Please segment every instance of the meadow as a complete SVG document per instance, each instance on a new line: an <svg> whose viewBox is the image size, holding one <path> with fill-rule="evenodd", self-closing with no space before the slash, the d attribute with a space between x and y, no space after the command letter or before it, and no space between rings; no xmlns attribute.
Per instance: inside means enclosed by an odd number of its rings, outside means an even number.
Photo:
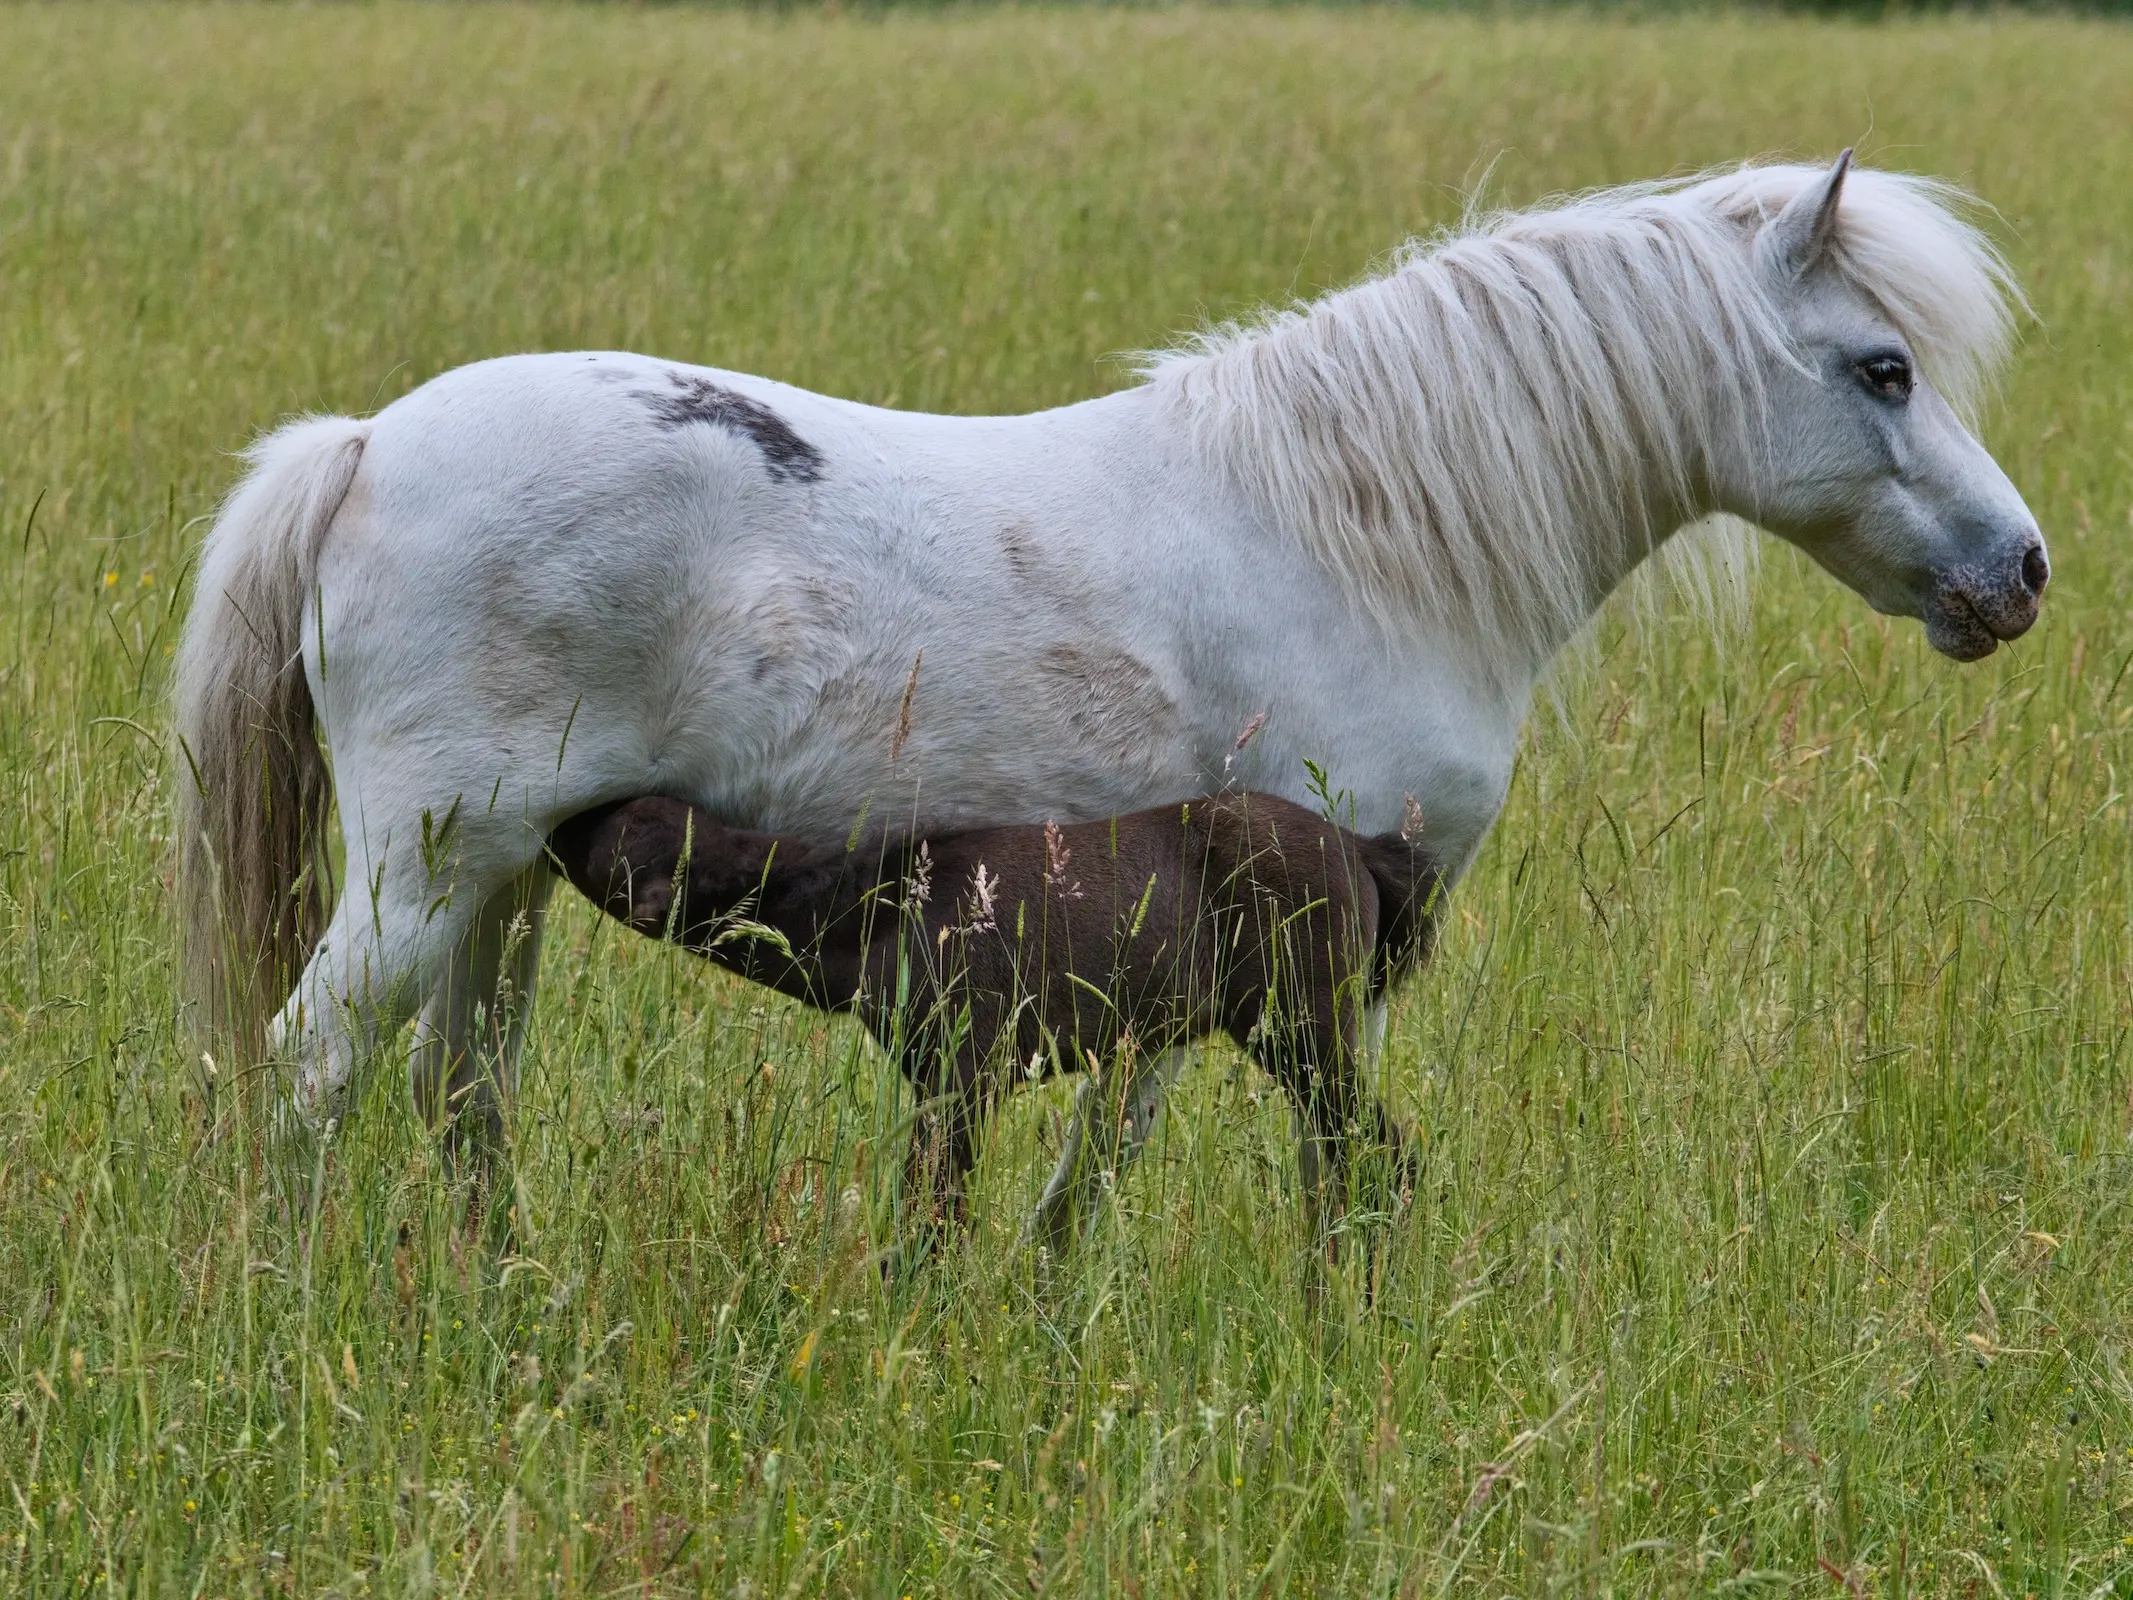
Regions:
<svg viewBox="0 0 2133 1600"><path fill-rule="evenodd" d="M1476 20L1390 11L1009 10L774 17L698 10L159 7L0 10L0 832L0 1589L42 1595L1635 1593L2133 1595L2133 815L2133 258L2133 34L2071 18ZM516 1249L489 1252L388 1061L325 1158L291 1184L235 1082L189 1044L173 991L166 672L193 549L251 433L297 410L370 410L453 364L516 349L619 346L756 372L887 405L967 412L1040 408L1131 380L1115 354L1360 275L1403 237L1454 221L1477 186L1497 201L1860 141L1865 159L1949 176L1979 192L2036 308L1985 432L2052 539L2056 578L2034 633L1962 669L1773 545L1740 621L1718 628L1665 597L1609 616L1533 724L1508 811L1456 903L1437 962L1396 1006L1385 1085L1427 1161L1411 1211L1384 1233L1376 1304L1351 1269L1312 1315L1286 1110L1237 1055L1209 1048L1157 1144L1052 1297L1014 1238L1058 1143L1064 1092L1024 1095L984 1161L969 1245L895 1289L875 1269L908 1101L859 1036L565 908L549 947L514 1136Z"/></svg>

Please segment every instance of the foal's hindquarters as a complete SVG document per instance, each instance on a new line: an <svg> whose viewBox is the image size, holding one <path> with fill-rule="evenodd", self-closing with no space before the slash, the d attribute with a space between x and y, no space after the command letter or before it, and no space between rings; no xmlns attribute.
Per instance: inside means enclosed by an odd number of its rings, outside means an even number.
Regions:
<svg viewBox="0 0 2133 1600"><path fill-rule="evenodd" d="M1153 1130L1168 1079L1195 1040L1224 1031L1282 1084L1297 1109L1303 1189L1314 1234L1336 1250L1352 1150L1360 1137L1399 1149L1397 1131L1357 1076L1386 983L1421 956L1437 874L1420 851L1400 838L1361 840L1274 796L1223 795L1080 826L1007 827L827 847L729 828L682 802L640 798L572 819L551 840L552 859L597 904L643 932L676 940L745 975L827 1009L855 1011L919 1093L907 1181L930 1226L965 1220L965 1185L990 1108L1019 1081L1097 1067L1082 1088L1060 1160L1027 1232L1056 1256L1076 1241L1108 1173L1131 1161ZM774 947L747 935L762 927L779 935Z"/></svg>
<svg viewBox="0 0 2133 1600"><path fill-rule="evenodd" d="M1360 1143L1383 1146L1398 1160L1403 1145L1396 1126L1364 1083L1385 974L1381 967L1384 888L1355 847L1360 842L1291 803L1260 795L1233 795L1149 814L1175 838L1176 864L1159 907L1168 925L1148 933L1145 902L1132 903L1133 876L1123 878L1126 904L1116 909L1110 1007L1090 1005L1083 972L1051 975L1062 990L1044 1012L1053 1017L1075 1004L1079 1052L1069 1066L1103 1064L1081 1084L1058 1162L1024 1234L1052 1257L1062 1255L1095 1222L1101 1190L1135 1161L1157 1128L1168 1089L1202 1037L1224 1032L1285 1089L1295 1111L1300 1185L1311 1236L1337 1256L1353 1154ZM1108 829L1086 830L1104 844ZM1139 819L1118 822L1123 834Z"/></svg>

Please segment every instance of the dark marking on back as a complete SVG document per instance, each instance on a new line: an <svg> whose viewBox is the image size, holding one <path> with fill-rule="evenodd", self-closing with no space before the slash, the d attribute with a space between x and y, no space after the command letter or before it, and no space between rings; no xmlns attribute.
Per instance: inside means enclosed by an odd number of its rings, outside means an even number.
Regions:
<svg viewBox="0 0 2133 1600"><path fill-rule="evenodd" d="M798 436L780 415L760 402L726 388L706 378L670 371L667 375L675 393L639 393L660 426L671 430L701 423L747 438L759 449L772 480L813 484L821 479L825 462L820 452Z"/></svg>

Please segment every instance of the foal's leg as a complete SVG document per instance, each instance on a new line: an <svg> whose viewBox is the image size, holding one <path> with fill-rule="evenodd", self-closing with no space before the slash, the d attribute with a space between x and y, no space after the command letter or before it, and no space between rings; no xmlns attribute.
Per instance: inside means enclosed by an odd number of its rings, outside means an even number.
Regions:
<svg viewBox="0 0 2133 1600"><path fill-rule="evenodd" d="M921 1232L964 1228L968 1222L966 1179L975 1161L977 1115L967 1096L953 1089L920 1107L914 1123L905 1172L905 1194L920 1209L919 1222Z"/></svg>
<svg viewBox="0 0 2133 1600"><path fill-rule="evenodd" d="M409 1061L410 1084L419 1111L445 1135L447 1153L456 1161L470 1154L485 1168L503 1147L502 1106L515 1090L517 1061L537 981L539 952L552 876L539 862L479 908L417 1019Z"/></svg>
<svg viewBox="0 0 2133 1600"><path fill-rule="evenodd" d="M1386 1147L1403 1188L1409 1180L1409 1155L1399 1129L1375 1095L1361 1092L1354 1083L1327 1083L1322 1079L1300 1087L1294 1123L1299 1149L1299 1170L1308 1224L1332 1261L1339 1258L1339 1228L1348 1211L1350 1176L1357 1142L1366 1141Z"/></svg>
<svg viewBox="0 0 2133 1600"><path fill-rule="evenodd" d="M1347 1213L1349 1171L1355 1134L1391 1136L1390 1125L1375 1097L1361 1092L1357 1079L1357 1052L1370 1031L1365 1017L1346 1027L1331 1018L1311 1017L1279 1027L1263 1027L1250 1046L1255 1060L1281 1083L1292 1099L1303 1205L1310 1234L1330 1262L1339 1260L1339 1228Z"/></svg>
<svg viewBox="0 0 2133 1600"><path fill-rule="evenodd" d="M1323 1289L1320 1273L1341 1260L1355 1150L1359 1142L1374 1142L1387 1148L1401 1189L1410 1182L1403 1138L1376 1095L1358 1085L1353 1057L1342 1047L1323 1057L1308 1044L1300 1049L1270 1051L1261 1059L1284 1083L1294 1100L1300 1189L1307 1227L1318 1263L1307 1279L1306 1298L1315 1306ZM1366 1253L1365 1303L1375 1300L1376 1261Z"/></svg>
<svg viewBox="0 0 2133 1600"><path fill-rule="evenodd" d="M1339 1118L1327 1115L1324 1106L1306 1102L1294 1114L1294 1129L1297 1142L1299 1182L1308 1234L1329 1262L1337 1262L1340 1255L1340 1226L1347 1212L1349 1153L1346 1132Z"/></svg>
<svg viewBox="0 0 2133 1600"><path fill-rule="evenodd" d="M1191 1056L1190 1048L1182 1045L1140 1060L1121 1089L1115 1082L1091 1077L1080 1085L1055 1169L1025 1227L1023 1241L1043 1247L1055 1258L1063 1255L1093 1223L1104 1182L1120 1179L1136 1161L1161 1119L1166 1093Z"/></svg>
<svg viewBox="0 0 2133 1600"><path fill-rule="evenodd" d="M951 1045L942 1041L937 1019L903 1042L901 1066L917 1100L903 1182L904 1199L916 1216L915 1234L922 1254L942 1233L961 1230L968 1224L966 1180L975 1162L986 1089L983 1059L972 1036L966 1034Z"/></svg>

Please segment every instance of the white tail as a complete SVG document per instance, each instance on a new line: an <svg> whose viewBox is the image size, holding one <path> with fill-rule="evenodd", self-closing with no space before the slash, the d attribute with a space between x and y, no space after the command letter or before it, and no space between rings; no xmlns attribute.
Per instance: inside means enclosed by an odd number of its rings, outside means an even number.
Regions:
<svg viewBox="0 0 2133 1600"><path fill-rule="evenodd" d="M178 893L183 921L182 987L206 1033L243 1057L261 1049L267 1020L316 946L330 900L325 832L332 782L313 728L313 705L301 655L303 621L322 542L360 463L371 424L346 417L315 417L290 423L257 441L246 454L253 468L229 497L207 541L176 665Z"/></svg>

